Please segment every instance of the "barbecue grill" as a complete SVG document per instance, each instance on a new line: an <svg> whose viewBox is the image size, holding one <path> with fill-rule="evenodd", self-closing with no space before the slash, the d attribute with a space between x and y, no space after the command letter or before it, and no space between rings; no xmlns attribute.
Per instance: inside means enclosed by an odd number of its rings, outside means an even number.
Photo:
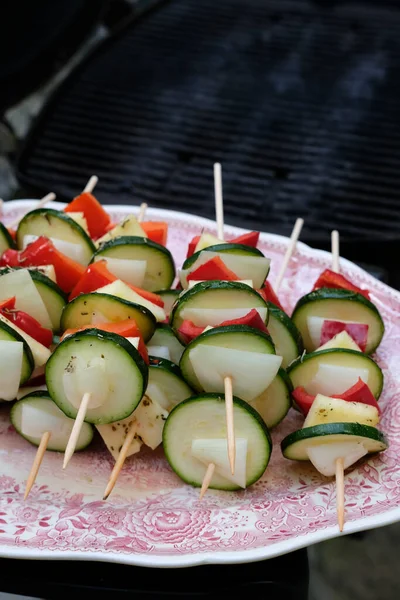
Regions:
<svg viewBox="0 0 400 600"><path fill-rule="evenodd" d="M41 194L52 188L60 199L71 199L83 186L88 173L96 172L100 177L99 198L108 203L148 202L152 206L177 209L213 218L212 162L219 160L223 165L226 221L245 227L253 227L288 235L297 216L306 218L302 239L314 245L328 247L330 229L339 228L345 257L395 268L400 236L398 193L400 157L400 122L397 96L400 73L400 12L379 7L341 4L329 8L302 1L224 0L216 3L211 0L171 0L157 5L99 48L67 80L43 112L21 154L18 165L18 178L26 187Z"/></svg>

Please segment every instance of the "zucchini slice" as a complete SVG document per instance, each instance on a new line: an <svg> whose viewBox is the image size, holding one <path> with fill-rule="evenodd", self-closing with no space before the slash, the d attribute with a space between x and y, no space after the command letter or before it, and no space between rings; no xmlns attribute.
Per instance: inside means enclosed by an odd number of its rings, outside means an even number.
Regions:
<svg viewBox="0 0 400 600"><path fill-rule="evenodd" d="M173 306L175 302L178 298L182 290L167 289L165 290L159 290L154 292L161 297L164 302L164 309L167 316L169 318Z"/></svg>
<svg viewBox="0 0 400 600"><path fill-rule="evenodd" d="M0 256L6 250L10 248L14 248L15 246L14 242L9 232L2 222L0 222Z"/></svg>
<svg viewBox="0 0 400 600"><path fill-rule="evenodd" d="M215 445L222 440L226 456L226 423L225 400L223 395L213 394L203 394L183 401L172 410L165 424L163 434L163 444L166 457L170 465L177 475L185 482L196 487L200 487L208 465L192 455L192 442L197 441L214 441ZM245 455L236 458L236 470L238 470L239 458L244 467L244 486L249 486L258 480L264 473L268 465L272 449L272 442L267 428L259 415L246 402L234 397L233 406L236 441L242 440L246 442ZM220 474L217 465L210 487L214 489L225 490L233 490L240 489L241 485ZM222 465L228 457L220 456Z"/></svg>
<svg viewBox="0 0 400 600"><path fill-rule="evenodd" d="M170 318L170 324L177 334L179 340L179 327L185 319L189 319L199 326L216 325L229 319L245 316L252 308L256 308L262 315L263 321L268 322L268 309L267 304L257 291L244 284L233 282L210 281L199 283L189 290L185 291L174 306Z"/></svg>
<svg viewBox="0 0 400 600"><path fill-rule="evenodd" d="M147 347L149 354L157 356L157 348L163 347L168 349L170 358L173 363L179 364L182 355L185 348L180 342L176 336L172 328L167 323L158 323L154 334L148 343Z"/></svg>
<svg viewBox="0 0 400 600"><path fill-rule="evenodd" d="M48 393L41 391L37 391L26 395L19 401L14 404L10 413L10 419L12 424L20 435L35 446L39 446L43 433L49 431L51 435L46 449L52 451L64 452L67 446L72 429L74 424L74 420L67 417L57 406L53 401ZM84 422L80 431L76 448L77 451L85 449L92 442L94 431L92 425Z"/></svg>
<svg viewBox="0 0 400 600"><path fill-rule="evenodd" d="M381 316L375 305L362 295L349 290L341 289L320 288L302 297L297 303L292 316L292 320L302 335L305 348L309 353L317 348L313 343L308 328L307 317L323 317L334 320L360 322L368 325L368 335L366 353L370 354L377 348L381 341L384 333L384 324Z"/></svg>
<svg viewBox="0 0 400 600"><path fill-rule="evenodd" d="M55 333L59 333L61 324L61 315L67 303L67 297L61 289L48 277L39 271L31 269L33 270L29 270L31 277L45 305L52 324L52 328Z"/></svg>
<svg viewBox="0 0 400 600"><path fill-rule="evenodd" d="M238 279L252 281L254 288L260 289L269 273L270 265L270 259L266 258L259 250L242 245L230 244L224 244L208 248L196 253L191 257L185 261L184 265L180 273L180 279L181 283L184 288L188 287L187 277L193 271L210 260L219 256L227 267L237 275ZM239 250L231 247L235 246L239 246ZM217 248L217 250L212 250L212 248ZM184 267L189 264L187 268Z"/></svg>
<svg viewBox="0 0 400 600"><path fill-rule="evenodd" d="M31 349L23 337L12 327L7 325L4 321L0 321L0 342L18 342L22 344L22 364L19 384L16 388L17 392L19 386L27 382L31 376L34 368L34 360ZM7 371L8 364L6 360L10 357L4 356L2 359L2 363L0 367L0 372ZM2 387L0 384L0 398L2 394ZM13 373L6 374L12 376ZM9 366L11 370L11 363ZM6 346L2 349L5 350Z"/></svg>
<svg viewBox="0 0 400 600"><path fill-rule="evenodd" d="M302 354L303 350L303 343L301 334L293 322L286 313L270 302L268 302L269 319L268 322L268 330L275 345L276 353L282 357L282 367L287 368L296 358Z"/></svg>
<svg viewBox="0 0 400 600"><path fill-rule="evenodd" d="M260 415L269 429L273 428L277 425L284 419L292 405L291 398L291 393L293 388L289 377L284 369L280 368L275 378L268 388L260 396L250 403L250 404Z"/></svg>
<svg viewBox="0 0 400 600"><path fill-rule="evenodd" d="M154 316L149 310L142 306L108 294L95 292L87 294L81 294L65 306L61 318L61 331L71 328L79 328L85 325L91 324L95 327L95 323L106 322L117 322L128 319L134 320L141 332L145 342L149 341L155 330L156 324L156 320Z"/></svg>
<svg viewBox="0 0 400 600"><path fill-rule="evenodd" d="M89 263L96 249L94 244L89 236L79 224L66 213L54 209L44 208L40 208L31 211L24 216L18 226L16 239L18 248L23 249L24 237L30 235L39 236L43 236L60 240L73 244L77 244L82 248L85 264Z"/></svg>
<svg viewBox="0 0 400 600"><path fill-rule="evenodd" d="M310 394L320 393L327 396L343 393L358 381L360 377L368 386L377 400L380 396L383 386L383 374L381 369L369 356L353 350L341 349L329 349L304 355L295 361L288 369L288 373L294 388L301 386Z"/></svg>
<svg viewBox="0 0 400 600"><path fill-rule="evenodd" d="M369 426L356 423L331 423L329 424L322 424L298 430L290 434L281 441L281 449L284 457L292 460L303 461L309 461L308 450L310 447L328 443L338 443L351 441L358 442L364 446L369 453L382 452L388 447L388 443L383 433L374 427Z"/></svg>
<svg viewBox="0 0 400 600"><path fill-rule="evenodd" d="M126 339L118 335L94 329L89 329L66 337L56 348L46 365L46 384L50 395L60 409L70 418L76 418L80 402L79 398L86 392L93 390L93 408L90 404L84 421L95 424L105 424L124 419L134 411L143 397L148 381L148 369L141 356L134 346ZM101 377L90 374L89 369L98 364L102 365Z"/></svg>
<svg viewBox="0 0 400 600"><path fill-rule="evenodd" d="M267 334L247 326L237 325L212 328L195 338L185 349L180 362L180 368L188 384L198 392L224 392L224 376L231 375L235 394L248 401L255 399L266 389L275 376L280 366L281 357L267 355L275 355L275 349L271 339ZM201 362L202 368L198 369Z"/></svg>
<svg viewBox="0 0 400 600"><path fill-rule="evenodd" d="M146 271L142 288L151 291L159 289L171 287L175 277L175 266L173 258L168 249L161 245L146 238L134 236L123 236L111 240L101 245L94 256L92 261L102 258L113 258L138 261L146 261Z"/></svg>
<svg viewBox="0 0 400 600"><path fill-rule="evenodd" d="M146 394L150 399L157 402L164 410L169 411L175 406L184 400L192 396L193 392L184 380L178 366L170 361L165 359L160 359L156 357L150 356L149 373L149 379Z"/></svg>

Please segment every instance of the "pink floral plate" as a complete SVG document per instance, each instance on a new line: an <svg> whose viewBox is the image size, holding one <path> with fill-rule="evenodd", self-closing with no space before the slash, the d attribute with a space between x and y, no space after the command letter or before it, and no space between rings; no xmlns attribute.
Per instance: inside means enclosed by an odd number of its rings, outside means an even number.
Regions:
<svg viewBox="0 0 400 600"><path fill-rule="evenodd" d="M311 466L285 460L280 453L280 441L286 434L302 426L302 419L293 411L272 433L274 447L270 465L261 480L245 491L232 493L209 491L202 502L198 501L199 492L184 483L172 472L161 451L140 453L127 461L113 494L106 503L101 500L113 463L112 459L99 443L91 449L75 455L66 471L62 470L62 455L47 452L35 486L27 501L23 500L24 485L36 450L12 429L6 404L0 411L0 555L6 557L50 559L96 560L157 567L175 567L214 563L239 563L270 558L338 535L334 482L320 475ZM400 293L384 285L353 264L342 259L342 270L359 286L368 288L385 321L386 332L376 357L385 374L384 392L380 402L383 412L381 427L390 440L389 449L349 472L345 477L346 519L344 534L389 524L400 519L400 406L398 399L400 388ZM321 270L330 265L330 255L298 243L296 255L291 260L280 295L286 309L291 310L298 298L310 290ZM188 241L202 229L216 233L215 223L187 214L149 208L148 217L169 222L169 246L179 266L184 259ZM271 281L275 278L289 240L276 235L262 234L260 247L272 260ZM4 205L4 221L13 219L35 205L35 201L13 201ZM113 205L109 210L114 220L139 209ZM227 237L243 232L237 228L226 226Z"/></svg>

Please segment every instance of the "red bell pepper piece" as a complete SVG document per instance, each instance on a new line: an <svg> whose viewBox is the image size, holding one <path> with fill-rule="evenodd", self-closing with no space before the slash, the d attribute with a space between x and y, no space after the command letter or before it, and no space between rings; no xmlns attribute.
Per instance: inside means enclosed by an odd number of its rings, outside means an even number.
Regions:
<svg viewBox="0 0 400 600"><path fill-rule="evenodd" d="M64 292L70 292L76 284L85 271L85 267L74 261L57 250L52 242L45 237L42 236L27 246L20 254L20 259L19 266L26 267L30 266L53 265L55 270L57 283Z"/></svg>
<svg viewBox="0 0 400 600"><path fill-rule="evenodd" d="M109 271L105 260L102 260L89 265L69 296L69 302L77 296L84 293L89 293L97 290L119 279ZM160 296L154 293L129 284L127 284L132 290L145 299L161 307L164 307L164 302Z"/></svg>
<svg viewBox="0 0 400 600"><path fill-rule="evenodd" d="M340 274L336 273L329 269L325 269L321 274L315 283L313 289L314 290L321 288L345 289L356 292L364 296L368 299L370 298L369 290L364 290L356 286L350 282L347 278Z"/></svg>
<svg viewBox="0 0 400 600"><path fill-rule="evenodd" d="M359 377L359 381L346 391L340 394L330 396L330 397L352 402L357 402L373 406L377 409L379 414L381 414L381 410L378 403L367 384ZM310 409L315 398L315 396L307 393L304 387L298 387L293 390L292 395L296 404L302 413L306 416Z"/></svg>
<svg viewBox="0 0 400 600"><path fill-rule="evenodd" d="M0 302L0 314L3 316L37 341L47 347L51 346L53 338L52 330L43 327L37 320L25 312L15 309L16 297L13 297Z"/></svg>
<svg viewBox="0 0 400 600"><path fill-rule="evenodd" d="M88 266L75 286L72 290L69 297L69 301L73 300L76 297L81 294L92 292L117 280L117 278L108 270L106 260L102 260L97 262L93 263Z"/></svg>
<svg viewBox="0 0 400 600"><path fill-rule="evenodd" d="M188 258L194 254L195 253L195 249L199 241L201 236L199 235L194 237L193 237L191 241L189 242L187 254L186 258Z"/></svg>
<svg viewBox="0 0 400 600"><path fill-rule="evenodd" d="M15 229L9 228L8 227L8 232L10 235L13 241L16 242L16 233L17 233Z"/></svg>
<svg viewBox="0 0 400 600"><path fill-rule="evenodd" d="M264 322L258 312L254 307L248 314L240 318L229 320L223 322L219 325L220 327L224 326L235 325L246 325L252 327L261 331L268 334L268 330Z"/></svg>
<svg viewBox="0 0 400 600"><path fill-rule="evenodd" d="M258 329L263 332L268 333L267 327L266 326L256 309L251 309L248 314L240 318L224 321L216 326L218 327L234 325L246 325ZM191 320L184 320L178 330L178 332L183 340L187 344L204 332L205 327L196 326Z"/></svg>
<svg viewBox="0 0 400 600"><path fill-rule="evenodd" d="M89 232L92 238L96 239L105 234L111 221L110 217L97 200L91 193L85 192L75 198L68 204L64 210L65 213L74 212L81 212L83 213L87 223Z"/></svg>
<svg viewBox="0 0 400 600"><path fill-rule="evenodd" d="M17 267L21 266L20 263L20 255L18 251L13 249L8 249L3 252L3 253L1 257L0 264L0 266L4 266Z"/></svg>
<svg viewBox="0 0 400 600"><path fill-rule="evenodd" d="M249 246L253 247L257 247L258 242L259 240L260 232L255 231L251 231L236 237L229 241L229 243L235 243Z"/></svg>
<svg viewBox="0 0 400 600"><path fill-rule="evenodd" d="M380 415L381 411L378 403L367 384L359 377L359 381L346 391L341 394L332 396L333 397L342 399L351 402L358 402L372 406L376 407Z"/></svg>
<svg viewBox="0 0 400 600"><path fill-rule="evenodd" d="M314 402L315 396L307 393L304 387L296 387L292 392L292 396L296 404L299 409L305 417L307 415L311 407L313 402Z"/></svg>
<svg viewBox="0 0 400 600"><path fill-rule="evenodd" d="M258 292L263 298L266 302L270 302L274 304L276 306L283 311L285 311L284 310L277 296L270 283L266 280L262 289L257 290Z"/></svg>
<svg viewBox="0 0 400 600"><path fill-rule="evenodd" d="M345 323L338 321L325 319L322 326L320 344L322 345L331 340L334 336L343 331L346 331L357 344L364 353L367 345L368 333L368 325L361 323Z"/></svg>
<svg viewBox="0 0 400 600"><path fill-rule="evenodd" d="M138 337L139 341L138 350L145 362L149 364L148 352L141 333L134 320L129 319L118 322L110 323L90 324L77 328L67 329L59 340L62 341L67 336L84 330L93 328L108 332L114 333L123 337Z"/></svg>
<svg viewBox="0 0 400 600"><path fill-rule="evenodd" d="M15 295L14 297L12 297L2 301L0 301L0 312L1 312L5 309L14 309L15 307L16 299Z"/></svg>
<svg viewBox="0 0 400 600"><path fill-rule="evenodd" d="M184 320L178 330L178 332L185 344L189 344L192 340L199 336L203 332L205 328L203 327L196 326L192 321L188 320Z"/></svg>
<svg viewBox="0 0 400 600"><path fill-rule="evenodd" d="M140 225L145 233L146 233L149 239L161 245L166 246L167 242L168 228L168 224L165 222L159 222L147 221L145 222L141 222Z"/></svg>
<svg viewBox="0 0 400 600"><path fill-rule="evenodd" d="M232 281L237 281L238 279L234 272L227 268L220 256L215 256L199 267L191 272L187 277L188 281L192 280L197 281L223 280Z"/></svg>

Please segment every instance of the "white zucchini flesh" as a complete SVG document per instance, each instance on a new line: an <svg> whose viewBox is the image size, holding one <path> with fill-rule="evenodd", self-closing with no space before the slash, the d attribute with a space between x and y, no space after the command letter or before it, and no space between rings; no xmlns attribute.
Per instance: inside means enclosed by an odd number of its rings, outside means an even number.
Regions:
<svg viewBox="0 0 400 600"><path fill-rule="evenodd" d="M163 308L147 300L130 288L127 284L120 280L118 280L95 291L98 293L109 294L140 305L148 309L155 317L158 322L165 321L166 315Z"/></svg>
<svg viewBox="0 0 400 600"><path fill-rule="evenodd" d="M121 280L137 287L142 287L145 277L147 265L147 261L141 260L121 259L109 257L96 256L95 261L105 260L107 264L107 267L111 273Z"/></svg>
<svg viewBox="0 0 400 600"><path fill-rule="evenodd" d="M336 472L336 460L340 458L344 458L344 469L348 468L369 452L365 447L362 442L358 441L328 443L311 446L306 451L311 462L320 473L326 476L334 476Z"/></svg>
<svg viewBox="0 0 400 600"><path fill-rule="evenodd" d="M42 435L46 432L50 432L51 434L47 449L57 451L65 451L74 424L74 420L67 417L63 413L50 398L44 397L28 397L16 403L11 412L11 420L14 426L20 434L30 442L37 446L39 445ZM91 442L93 435L93 428L88 423L83 423L78 439L76 450L84 449Z"/></svg>
<svg viewBox="0 0 400 600"><path fill-rule="evenodd" d="M0 320L2 321L11 327L24 338L24 339L28 344L32 352L33 356L36 370L46 364L47 361L51 354L50 350L35 340L10 321L0 314Z"/></svg>
<svg viewBox="0 0 400 600"><path fill-rule="evenodd" d="M164 358L171 361L170 351L168 347L166 346L160 346L149 345L147 348L149 355L154 356L160 358Z"/></svg>
<svg viewBox="0 0 400 600"><path fill-rule="evenodd" d="M204 250L190 268L181 271L180 276L181 285L185 288L188 286L187 276L192 272L215 257L220 257L227 268L234 272L238 279L252 280L255 288L261 288L268 274L270 263L270 259L260 256L245 256L237 254L232 254L225 252L215 252Z"/></svg>
<svg viewBox="0 0 400 600"><path fill-rule="evenodd" d="M0 300L5 300L14 296L16 299L15 308L27 313L41 323L43 327L51 329L52 325L50 317L45 305L32 279L28 269L18 269L1 276L0 281Z"/></svg>
<svg viewBox="0 0 400 600"><path fill-rule="evenodd" d="M214 463L218 474L235 484L244 489L246 488L247 451L248 443L247 439L241 438L236 438L235 443L235 470L234 475L232 475L229 461L227 440L222 437L217 439L197 439L193 440L191 450L192 456L200 461L207 467L210 463Z"/></svg>
<svg viewBox="0 0 400 600"><path fill-rule="evenodd" d="M255 352L251 352L216 346L198 345L189 351L189 358L193 369L200 384L206 392L224 392L224 378L228 376L232 377L233 393L244 400L249 401L253 400L265 391L276 376L283 358L275 355Z"/></svg>
<svg viewBox="0 0 400 600"><path fill-rule="evenodd" d="M0 398L6 401L10 401L15 399L17 395L21 379L23 355L23 342L0 340Z"/></svg>
<svg viewBox="0 0 400 600"><path fill-rule="evenodd" d="M379 413L376 407L358 402L351 402L340 399L326 397L322 394L318 394L315 399L306 417L303 427L309 427L321 424L334 423L354 422L375 427L379 422Z"/></svg>
<svg viewBox="0 0 400 600"><path fill-rule="evenodd" d="M207 467L192 455L192 442L197 439L206 440L227 439L225 403L224 398L213 394L205 395L191 398L177 405L170 414L164 427L163 438L163 446L168 462L177 474L186 482L192 485L200 487L202 483ZM234 398L234 415L235 437L247 440L246 483L246 488L259 479L263 474L268 464L272 446L267 429L257 414L244 402ZM224 477L216 470L211 481L210 487L215 489L234 490L241 487Z"/></svg>
<svg viewBox="0 0 400 600"><path fill-rule="evenodd" d="M81 226L84 230L89 236L89 232L86 218L85 217L83 212L79 212L77 211L75 212L68 212L68 216Z"/></svg>
<svg viewBox="0 0 400 600"><path fill-rule="evenodd" d="M110 390L110 378L107 373L107 365L105 359L96 355L88 361L79 356L73 356L70 361L67 368L63 374L63 384L64 392L68 401L78 410L85 393L90 393L90 399L88 405L89 410L102 406L107 401Z"/></svg>
<svg viewBox="0 0 400 600"><path fill-rule="evenodd" d="M307 320L308 331L313 345L318 349L321 345L321 341L322 329L325 321L328 320L339 321L337 318L333 317L331 318L327 317L309 316ZM368 329L368 324L360 322L344 320L340 320L341 323L352 325L365 325Z"/></svg>
<svg viewBox="0 0 400 600"><path fill-rule="evenodd" d="M101 436L108 450L115 460L117 460L124 441L128 432L132 426L132 415L122 420L109 424L97 425L96 428ZM143 444L136 434L130 445L126 456L128 457L139 452Z"/></svg>
<svg viewBox="0 0 400 600"><path fill-rule="evenodd" d="M72 243L64 240L53 238L49 238L52 243L57 250L74 261L80 264L87 265L87 255L83 247L79 244ZM37 240L39 236L35 235L25 235L23 239L23 248L25 249L28 245Z"/></svg>
<svg viewBox="0 0 400 600"><path fill-rule="evenodd" d="M326 396L330 396L340 394L346 391L358 382L360 377L367 385L369 378L369 370L366 368L360 368L324 363L320 363L314 377L310 381L306 388L308 393L313 395L322 394Z"/></svg>
<svg viewBox="0 0 400 600"><path fill-rule="evenodd" d="M181 318L185 320L190 320L197 326L201 327L212 326L216 326L226 321L240 318L246 316L252 309L247 307L239 308L206 308L184 307L181 312ZM255 308L264 322L267 320L268 308L259 307Z"/></svg>
<svg viewBox="0 0 400 600"><path fill-rule="evenodd" d="M253 281L249 279L245 279L247 280L239 280L235 282L237 283L241 283L247 285L252 288L254 288ZM197 284L208 280L190 280L188 283L188 289L190 289L196 285ZM224 281L226 280L222 280L220 281Z"/></svg>

